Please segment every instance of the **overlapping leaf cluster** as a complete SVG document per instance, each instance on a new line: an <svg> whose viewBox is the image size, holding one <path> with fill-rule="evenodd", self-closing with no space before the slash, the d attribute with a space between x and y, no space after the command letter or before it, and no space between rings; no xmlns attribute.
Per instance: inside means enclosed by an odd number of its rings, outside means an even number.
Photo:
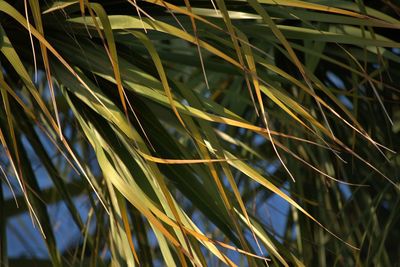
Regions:
<svg viewBox="0 0 400 267"><path fill-rule="evenodd" d="M0 1L1 70L0 85L1 92L0 131L3 190L16 191L17 209L14 198L1 197L1 264L26 264L34 261L7 257L6 220L19 213L28 212L47 246L50 265L131 266L193 266L223 265L234 266L394 266L399 260L399 166L400 94L400 72L399 6L393 1L363 1L231 0L51 1L26 0L22 1ZM60 250L49 204L61 202L66 205L73 222L80 230L80 235L70 248ZM272 227L266 207L283 212L279 227ZM43 178L36 170L38 165L45 169L51 181L50 189L39 186ZM75 200L84 195L88 208L85 217ZM289 204L288 210L270 200L277 196Z"/></svg>

